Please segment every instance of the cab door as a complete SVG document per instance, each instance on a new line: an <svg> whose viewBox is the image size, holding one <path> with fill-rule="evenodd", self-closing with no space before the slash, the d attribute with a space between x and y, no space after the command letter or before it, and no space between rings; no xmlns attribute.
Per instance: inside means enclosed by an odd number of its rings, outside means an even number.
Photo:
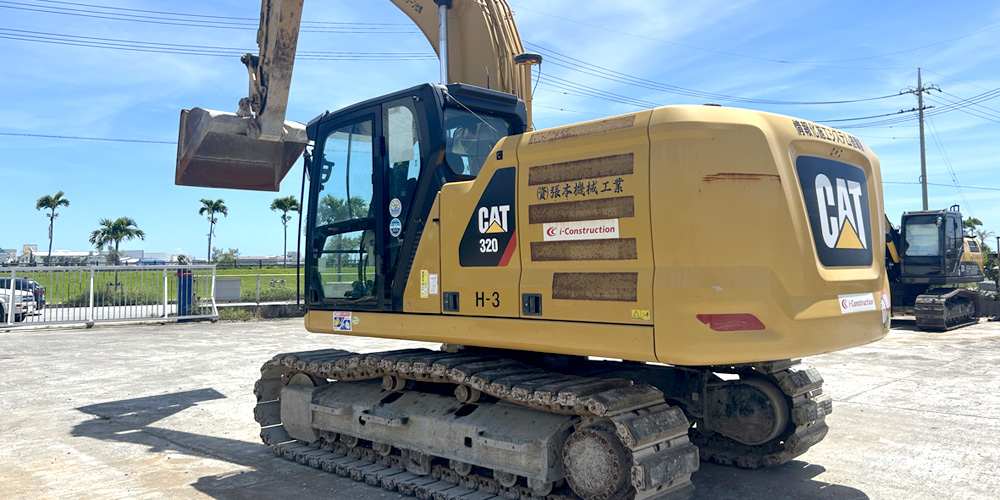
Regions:
<svg viewBox="0 0 1000 500"><path fill-rule="evenodd" d="M393 310L393 303L398 303L405 285L406 271L418 231L409 227L414 224L414 207L420 174L427 153L420 112L413 97L392 100L336 116L320 124L311 167L310 214L309 295L311 308L357 310Z"/></svg>
<svg viewBox="0 0 1000 500"><path fill-rule="evenodd" d="M311 178L307 270L308 306L315 309L384 310L389 305L385 297L384 274L387 226L384 189L385 181L381 106L377 105L336 116L320 124L310 167Z"/></svg>

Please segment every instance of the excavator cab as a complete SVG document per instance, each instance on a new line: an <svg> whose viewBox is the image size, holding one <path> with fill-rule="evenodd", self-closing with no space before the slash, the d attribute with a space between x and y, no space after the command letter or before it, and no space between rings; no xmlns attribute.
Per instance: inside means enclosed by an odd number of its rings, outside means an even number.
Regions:
<svg viewBox="0 0 1000 500"><path fill-rule="evenodd" d="M966 245L962 222L962 215L956 205L947 210L939 210L908 212L903 214L901 224L901 248L900 279L902 283L916 284L974 283L983 280L982 269L964 257Z"/></svg>
<svg viewBox="0 0 1000 500"><path fill-rule="evenodd" d="M313 148L306 161L310 179L307 242L307 302L310 309L402 311L402 295L410 259L402 257L413 254L437 193L445 183L473 180L499 139L526 131L525 103L512 95L461 84L447 85L425 84L321 115L308 124L307 133Z"/></svg>
<svg viewBox="0 0 1000 500"><path fill-rule="evenodd" d="M981 253L975 240L964 235L962 215L956 204L946 210L904 212L898 232L890 226L887 235L888 248L899 252L887 251L886 258L893 307L912 308L917 328L929 331L945 331L978 321L979 299L977 291L958 285L981 282L984 278L981 262Z"/></svg>

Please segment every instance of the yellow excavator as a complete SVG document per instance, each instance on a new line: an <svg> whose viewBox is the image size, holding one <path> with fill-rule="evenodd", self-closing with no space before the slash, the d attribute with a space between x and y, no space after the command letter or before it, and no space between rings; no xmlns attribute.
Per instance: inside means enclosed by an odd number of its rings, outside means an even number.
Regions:
<svg viewBox="0 0 1000 500"><path fill-rule="evenodd" d="M957 204L946 210L932 210L904 212L898 229L886 220L886 247L885 262L890 282L892 305L898 308L911 308L917 328L927 331L946 331L977 323L983 311L978 289L964 287L984 280L984 260L978 241L965 234L962 215Z"/></svg>
<svg viewBox="0 0 1000 500"><path fill-rule="evenodd" d="M436 342L441 349L413 349L361 354L339 349L279 354L264 364L255 389L262 440L281 457L423 499L639 499L687 497L700 460L751 468L787 463L824 438L832 405L816 370L802 367L798 358L862 345L882 338L889 331L889 286L882 256L885 231L878 158L855 136L805 120L720 106L670 106L545 130L531 130L530 66L541 58L524 52L509 8L503 0L391 0L421 28L442 61L442 83L421 85L316 116L308 125L283 121L303 0L264 0L257 56L244 56L251 75L250 93L236 114L196 109L182 111L176 180L177 184L273 191L302 151L308 183L305 249L306 328L311 332Z"/></svg>

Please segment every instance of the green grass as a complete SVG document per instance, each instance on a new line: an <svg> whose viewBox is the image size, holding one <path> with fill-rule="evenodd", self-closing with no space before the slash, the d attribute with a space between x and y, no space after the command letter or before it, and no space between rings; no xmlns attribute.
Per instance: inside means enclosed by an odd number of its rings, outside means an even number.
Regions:
<svg viewBox="0 0 1000 500"><path fill-rule="evenodd" d="M159 304L163 302L164 283L162 270L141 269L125 267L118 270L98 270L94 276L94 306ZM296 300L295 268L276 268L256 269L226 269L217 271L216 278L241 278L241 301L257 301L257 275L261 276L260 301L273 301ZM20 277L27 277L38 281L46 290L46 304L53 306L76 307L90 305L89 289L91 273L88 268L68 268L53 273L28 271L16 274ZM211 271L197 269L195 273L193 287L196 298L209 295ZM175 270L168 270L166 278L167 301L174 303L178 300L178 278ZM276 280L272 286L271 280Z"/></svg>
<svg viewBox="0 0 1000 500"><path fill-rule="evenodd" d="M264 274L279 274L294 275L296 271L295 267L284 268L278 267L266 267L262 268L248 268L226 269L217 269L216 274L218 276L253 275Z"/></svg>
<svg viewBox="0 0 1000 500"><path fill-rule="evenodd" d="M237 307L223 307L225 308L218 308L219 320L224 321L249 321L259 319L261 318L259 312L251 310L247 308Z"/></svg>

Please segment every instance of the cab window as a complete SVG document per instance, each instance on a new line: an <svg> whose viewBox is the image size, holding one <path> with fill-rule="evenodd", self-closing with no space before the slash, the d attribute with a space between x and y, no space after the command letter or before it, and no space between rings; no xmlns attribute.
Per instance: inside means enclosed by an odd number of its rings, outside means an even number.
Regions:
<svg viewBox="0 0 1000 500"><path fill-rule="evenodd" d="M510 123L502 118L486 114L473 113L464 109L448 108L444 110L444 117L446 144L446 162L453 172L459 175L476 177L495 145L503 138L511 134Z"/></svg>
<svg viewBox="0 0 1000 500"><path fill-rule="evenodd" d="M372 213L374 152L373 147L373 120L365 120L335 129L324 139L321 162L318 166L320 186L318 190L315 222L318 234L326 235L318 250L317 271L322 297L363 300L374 299L374 256L375 236L374 217Z"/></svg>
<svg viewBox="0 0 1000 500"><path fill-rule="evenodd" d="M905 255L910 256L940 256L938 226L933 223L915 223L906 225L905 235Z"/></svg>

